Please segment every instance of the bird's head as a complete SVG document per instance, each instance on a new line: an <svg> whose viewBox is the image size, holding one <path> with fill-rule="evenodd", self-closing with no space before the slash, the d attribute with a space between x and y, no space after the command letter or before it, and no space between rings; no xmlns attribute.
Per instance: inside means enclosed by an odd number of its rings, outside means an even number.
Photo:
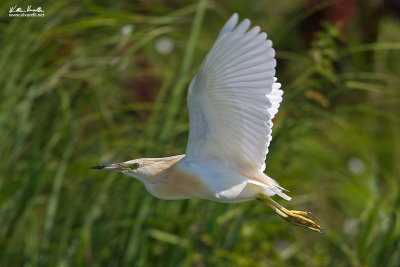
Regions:
<svg viewBox="0 0 400 267"><path fill-rule="evenodd" d="M152 177L169 168L173 165L180 159L181 159L183 155L178 156L163 158L146 158L136 159L120 163L116 163L96 166L90 168L92 169L113 170L121 172L125 174L133 177L145 183L149 177Z"/></svg>
<svg viewBox="0 0 400 267"><path fill-rule="evenodd" d="M157 165L153 160L149 159L133 159L135 160L125 161L127 162L109 164L103 165L98 165L90 168L92 169L113 170L121 172L125 174L133 177L141 181L143 181L146 177L155 175L157 173L157 169L159 169Z"/></svg>

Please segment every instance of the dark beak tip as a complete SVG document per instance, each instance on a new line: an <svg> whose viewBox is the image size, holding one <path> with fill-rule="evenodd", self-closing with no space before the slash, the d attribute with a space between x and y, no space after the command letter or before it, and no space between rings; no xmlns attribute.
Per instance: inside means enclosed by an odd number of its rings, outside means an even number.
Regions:
<svg viewBox="0 0 400 267"><path fill-rule="evenodd" d="M90 167L90 169L102 169L106 166L104 165L100 165L96 166Z"/></svg>

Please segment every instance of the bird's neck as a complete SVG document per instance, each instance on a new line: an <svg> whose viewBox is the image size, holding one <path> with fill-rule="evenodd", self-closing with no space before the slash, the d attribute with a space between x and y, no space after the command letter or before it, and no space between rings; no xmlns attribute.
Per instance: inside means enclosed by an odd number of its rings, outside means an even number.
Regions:
<svg viewBox="0 0 400 267"><path fill-rule="evenodd" d="M153 158L149 159L152 161L152 166L156 171L156 173L158 173L170 168L179 162L185 155L184 153L183 155L179 155L161 158Z"/></svg>
<svg viewBox="0 0 400 267"><path fill-rule="evenodd" d="M174 156L161 158L152 158L142 159L142 162L144 166L142 168L145 180L152 182L152 180L156 180L160 179L168 173L169 173L175 168L177 164L185 155L178 155Z"/></svg>
<svg viewBox="0 0 400 267"><path fill-rule="evenodd" d="M200 178L195 174L182 169L178 162L186 155L179 155L173 157L154 159L155 172L152 176L147 176L143 182L150 193L155 196L162 199L175 199L198 198L205 198L208 194L208 189Z"/></svg>

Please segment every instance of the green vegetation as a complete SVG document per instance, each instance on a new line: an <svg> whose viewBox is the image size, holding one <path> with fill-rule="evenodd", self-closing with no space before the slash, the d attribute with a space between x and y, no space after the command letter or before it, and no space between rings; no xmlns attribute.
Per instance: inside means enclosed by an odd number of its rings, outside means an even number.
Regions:
<svg viewBox="0 0 400 267"><path fill-rule="evenodd" d="M350 21L347 34L326 22L317 32L313 41L307 40L300 25L323 7L303 8L304 1L248 1L247 6L241 1L167 1L162 5L152 1L76 1L57 0L14 3L22 6L43 6L45 18L9 18L8 11L13 4L2 0L0 9L0 266L117 266L124 264L134 266L400 266L400 252L400 23L397 15L381 12L366 18L357 13ZM277 51L278 68L277 76L285 91L283 103L274 121L273 140L267 160L267 173L290 191L292 202L274 198L287 207L313 212L317 222L326 227L326 234L322 235L286 223L267 207L256 201L238 204L222 204L203 200L163 201L150 196L141 183L119 173L90 170L91 166L142 157L159 157L184 153L188 135L188 114L185 101L187 86L225 21L235 11L268 33ZM365 20L375 21L375 34L365 33ZM159 52L160 41L172 46L173 50Z"/></svg>

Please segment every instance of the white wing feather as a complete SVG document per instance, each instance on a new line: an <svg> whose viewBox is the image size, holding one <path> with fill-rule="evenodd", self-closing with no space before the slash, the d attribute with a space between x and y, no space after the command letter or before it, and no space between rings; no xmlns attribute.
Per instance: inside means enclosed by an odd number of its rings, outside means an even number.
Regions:
<svg viewBox="0 0 400 267"><path fill-rule="evenodd" d="M274 58L275 52L270 41L265 33L260 33L260 29L257 25L249 30L250 22L247 18L237 25L238 15L234 14L224 26L212 48L203 62L198 73L190 83L188 95L188 104L190 120L190 129L186 157L190 159L203 158L205 155L223 161L231 167L239 171L258 172L265 170L265 161L271 139L272 120L278 110L282 97L283 91L279 90L280 84L276 83L275 72L276 62Z"/></svg>

